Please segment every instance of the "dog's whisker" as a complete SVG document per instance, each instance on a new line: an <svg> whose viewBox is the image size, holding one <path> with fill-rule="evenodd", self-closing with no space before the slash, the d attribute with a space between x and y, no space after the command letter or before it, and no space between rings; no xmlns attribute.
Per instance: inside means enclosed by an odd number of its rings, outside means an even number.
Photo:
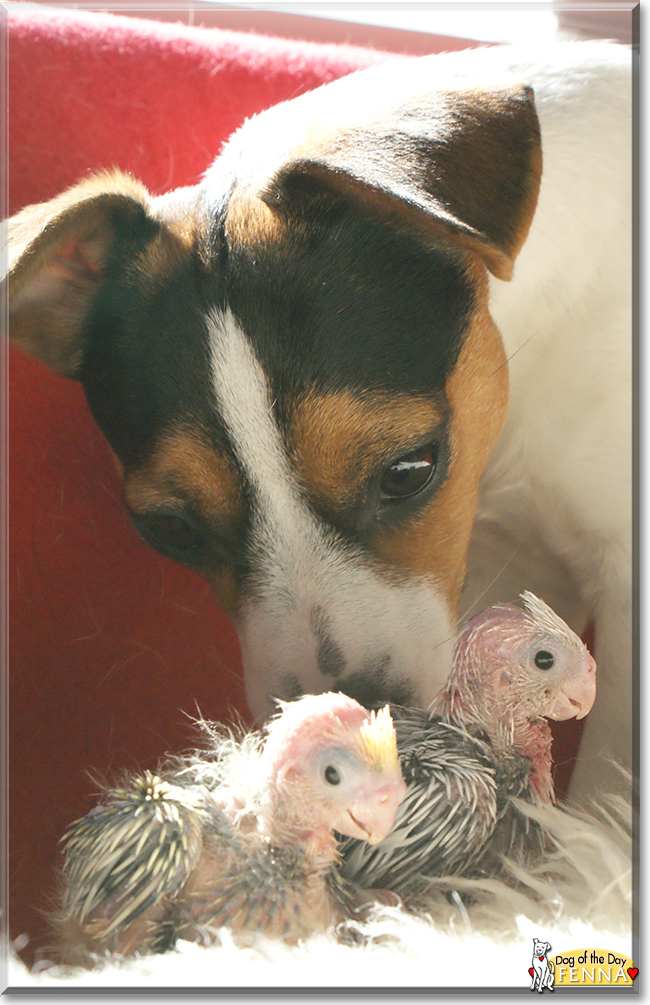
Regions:
<svg viewBox="0 0 650 1005"><path fill-rule="evenodd" d="M510 565L520 550L520 546L516 545L507 559L491 580L468 608L465 614L465 618L475 612L479 603L488 592L498 581Z"/></svg>
<svg viewBox="0 0 650 1005"><path fill-rule="evenodd" d="M511 360L534 339L546 328L549 327L550 323L540 327L534 332L523 342L494 370L488 375L487 380L491 379L505 367L507 367Z"/></svg>

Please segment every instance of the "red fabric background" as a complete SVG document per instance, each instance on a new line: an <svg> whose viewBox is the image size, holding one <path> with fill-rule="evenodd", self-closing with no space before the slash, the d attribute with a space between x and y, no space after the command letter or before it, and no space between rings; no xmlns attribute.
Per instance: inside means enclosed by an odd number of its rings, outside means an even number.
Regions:
<svg viewBox="0 0 650 1005"><path fill-rule="evenodd" d="M114 779L121 770L153 766L166 751L185 749L193 743L192 714L226 719L233 709L245 712L238 645L232 628L213 603L204 581L152 552L135 537L120 506L120 487L107 447L91 420L79 385L51 375L38 363L10 350L9 371L10 611L10 924L12 935L29 934L31 951L42 945L45 927L42 915L52 891L58 839L68 823L91 807L98 786L91 776ZM245 117L319 84L389 56L367 50L287 41L88 13L14 13L9 19L9 212L54 195L92 169L116 166L132 172L156 192L197 181L225 139Z"/></svg>

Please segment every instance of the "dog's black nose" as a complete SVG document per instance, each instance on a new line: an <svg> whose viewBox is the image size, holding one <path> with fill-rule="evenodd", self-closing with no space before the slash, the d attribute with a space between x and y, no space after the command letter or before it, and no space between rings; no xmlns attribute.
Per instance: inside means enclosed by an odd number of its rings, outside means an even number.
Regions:
<svg viewBox="0 0 650 1005"><path fill-rule="evenodd" d="M406 678L394 678L389 676L387 671L391 661L390 655L381 660L375 661L374 665L353 673L337 681L337 687L346 694L353 698L366 708L372 708L386 703L390 703L408 706L418 704L412 684Z"/></svg>

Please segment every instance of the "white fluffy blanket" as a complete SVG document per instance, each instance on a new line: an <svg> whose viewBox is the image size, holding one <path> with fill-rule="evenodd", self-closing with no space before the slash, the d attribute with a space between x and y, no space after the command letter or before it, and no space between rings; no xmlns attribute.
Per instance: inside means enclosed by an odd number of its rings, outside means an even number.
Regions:
<svg viewBox="0 0 650 1005"><path fill-rule="evenodd" d="M533 936L552 945L549 955L586 947L606 949L634 958L632 931L632 843L629 805L621 798L611 798L591 814L547 808L526 811L544 824L552 839L552 848L542 865L524 872L510 864L511 881L453 881L457 890L472 888L472 905L466 909L459 897L445 896L439 884L427 898L427 915L415 915L404 910L383 907L361 928L363 939L356 946L339 942L336 933L311 938L295 948L263 939L250 946L236 945L225 930L220 945L206 948L183 942L171 953L122 961L113 958L99 961L92 971L51 966L30 973L13 952L10 956L8 978L9 989L74 991L112 988L160 989L371 988L528 989Z"/></svg>

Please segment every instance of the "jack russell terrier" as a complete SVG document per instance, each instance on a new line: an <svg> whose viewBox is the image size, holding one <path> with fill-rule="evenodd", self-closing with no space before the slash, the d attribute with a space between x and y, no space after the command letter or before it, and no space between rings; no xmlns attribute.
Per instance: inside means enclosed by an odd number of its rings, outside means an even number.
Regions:
<svg viewBox="0 0 650 1005"><path fill-rule="evenodd" d="M45 204L28 207L10 221L9 334L16 343L61 374L78 379L123 473L125 503L137 531L159 551L202 572L239 630L250 710L261 720L272 709L272 699L340 688L367 705L389 700L427 706L446 680L459 616L531 589L579 631L594 620L600 696L590 717L574 782L579 794L606 780L610 756L628 766L633 762L632 425L632 52L609 43L560 43L537 51L508 46L387 62L280 105L244 123L197 185L154 197L138 182L118 172L96 174Z"/></svg>

